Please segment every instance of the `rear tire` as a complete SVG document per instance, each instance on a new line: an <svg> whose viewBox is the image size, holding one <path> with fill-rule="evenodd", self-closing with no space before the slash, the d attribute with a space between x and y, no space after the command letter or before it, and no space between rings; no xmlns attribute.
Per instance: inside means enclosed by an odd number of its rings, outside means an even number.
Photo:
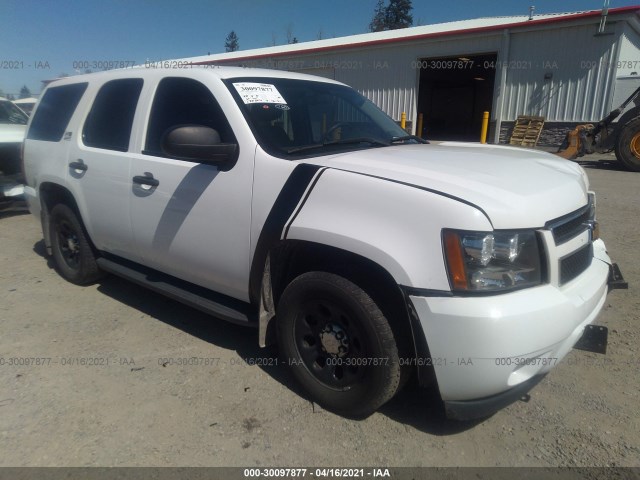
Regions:
<svg viewBox="0 0 640 480"><path fill-rule="evenodd" d="M628 170L640 172L640 117L632 120L622 127L616 143L615 151L616 157Z"/></svg>
<svg viewBox="0 0 640 480"><path fill-rule="evenodd" d="M285 288L278 306L277 321L278 342L283 356L294 376L315 402L327 409L343 415L360 418L368 416L393 397L399 388L401 377L401 370L398 350L391 326L378 306L361 288L341 276L324 272L308 272L297 277Z"/></svg>
<svg viewBox="0 0 640 480"><path fill-rule="evenodd" d="M55 267L59 274L71 283L82 285L93 283L103 275L97 265L94 251L86 233L75 212L65 204L58 204L51 210L50 221L50 235L52 246L52 251Z"/></svg>

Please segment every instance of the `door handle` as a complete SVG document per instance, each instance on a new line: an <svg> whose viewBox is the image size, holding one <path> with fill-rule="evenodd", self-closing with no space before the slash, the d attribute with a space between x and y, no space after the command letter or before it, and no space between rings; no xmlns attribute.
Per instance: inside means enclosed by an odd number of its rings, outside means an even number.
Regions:
<svg viewBox="0 0 640 480"><path fill-rule="evenodd" d="M156 179L151 176L134 176L133 178L133 182L140 185L144 186L153 187L157 187L159 184L159 180Z"/></svg>
<svg viewBox="0 0 640 480"><path fill-rule="evenodd" d="M69 163L69 167L75 170L83 171L87 171L88 170L88 166L84 163L82 159L77 159L79 160L75 161Z"/></svg>

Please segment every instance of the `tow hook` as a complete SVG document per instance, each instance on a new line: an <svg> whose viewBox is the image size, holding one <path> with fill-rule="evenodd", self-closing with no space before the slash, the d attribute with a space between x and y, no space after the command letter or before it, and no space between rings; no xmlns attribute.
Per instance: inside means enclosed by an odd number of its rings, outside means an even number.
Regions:
<svg viewBox="0 0 640 480"><path fill-rule="evenodd" d="M608 338L608 331L607 327L599 325L587 325L584 330L582 335L573 348L595 353L606 354ZM624 279L617 263L609 264L608 291L615 289L628 289L628 284Z"/></svg>
<svg viewBox="0 0 640 480"><path fill-rule="evenodd" d="M573 348L600 354L606 354L606 351L608 339L608 328L600 325L590 325L592 324L586 326L582 335Z"/></svg>
<svg viewBox="0 0 640 480"><path fill-rule="evenodd" d="M608 291L616 289L628 289L628 283L624 279L620 270L620 269L616 263L614 263L609 266Z"/></svg>

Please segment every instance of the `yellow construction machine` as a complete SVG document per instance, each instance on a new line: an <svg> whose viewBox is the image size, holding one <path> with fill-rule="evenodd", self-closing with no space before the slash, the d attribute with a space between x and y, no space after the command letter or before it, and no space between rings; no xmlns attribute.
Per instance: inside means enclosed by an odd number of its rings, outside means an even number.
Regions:
<svg viewBox="0 0 640 480"><path fill-rule="evenodd" d="M557 153L561 157L572 160L589 153L605 153L614 150L617 160L628 170L640 172L640 86L618 108L614 110L596 124L579 125L573 130L567 134ZM613 123L622 113L629 104L635 101L635 106L624 113L618 122Z"/></svg>

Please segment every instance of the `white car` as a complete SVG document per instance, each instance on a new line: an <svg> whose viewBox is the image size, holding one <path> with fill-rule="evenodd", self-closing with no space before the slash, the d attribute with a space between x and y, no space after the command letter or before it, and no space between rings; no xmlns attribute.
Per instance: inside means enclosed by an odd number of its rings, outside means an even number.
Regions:
<svg viewBox="0 0 640 480"><path fill-rule="evenodd" d="M30 115L37 102L37 98L30 97L28 98L21 98L12 102L28 115Z"/></svg>
<svg viewBox="0 0 640 480"><path fill-rule="evenodd" d="M581 166L540 151L456 143L432 145L409 135L366 98L341 83L316 77L279 71L197 67L185 69L128 69L67 78L48 85L30 121L25 144L26 195L31 212L42 222L45 243L61 276L78 285L96 281L104 271L119 275L226 320L257 328L261 346L277 341L285 364L314 401L342 415L367 416L393 397L413 372L422 385L436 381L448 415L454 419L486 416L523 395L565 356L597 317L607 294L610 272L616 272L598 235L594 196Z"/></svg>
<svg viewBox="0 0 640 480"><path fill-rule="evenodd" d="M20 196L23 192L20 162L20 151L25 134L28 117L23 111L10 101L0 96L0 201L7 198Z"/></svg>

